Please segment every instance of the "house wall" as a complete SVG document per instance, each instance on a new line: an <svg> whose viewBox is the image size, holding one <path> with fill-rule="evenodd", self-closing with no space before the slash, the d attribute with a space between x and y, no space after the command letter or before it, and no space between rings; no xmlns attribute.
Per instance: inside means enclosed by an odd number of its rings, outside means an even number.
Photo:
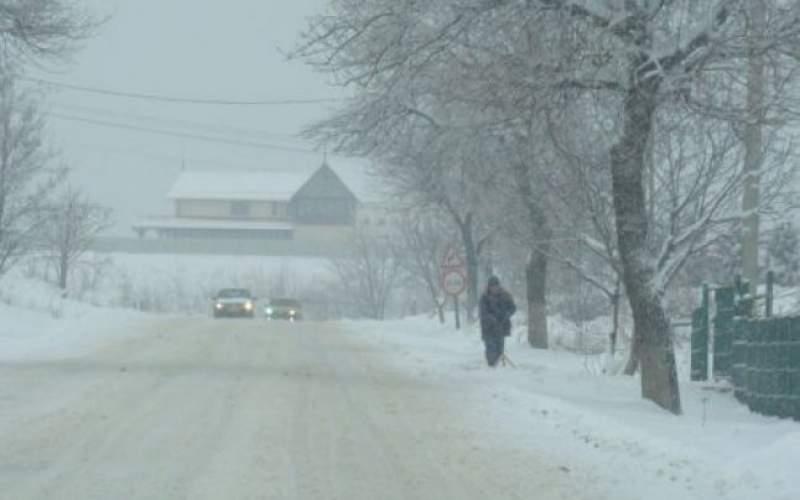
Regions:
<svg viewBox="0 0 800 500"><path fill-rule="evenodd" d="M306 242L288 239L244 239L200 238L164 238L156 239L120 238L102 238L92 244L92 250L103 253L160 254L201 254L230 256L235 255L248 255L294 257L313 257L326 258L348 256L348 245L340 241L330 241L323 245L313 239Z"/></svg>
<svg viewBox="0 0 800 500"><path fill-rule="evenodd" d="M310 225L296 225L294 231L294 240L299 244L317 248L323 253L328 246L333 248L348 247L349 242L352 242L355 235L355 226Z"/></svg>
<svg viewBox="0 0 800 500"><path fill-rule="evenodd" d="M237 241L252 240L292 240L292 230L261 230L213 229L187 228L175 228L173 229L161 229L155 230L159 238L168 239L189 239L212 240L216 239Z"/></svg>
<svg viewBox="0 0 800 500"><path fill-rule="evenodd" d="M274 220L286 220L288 216L288 202L235 202L224 200L177 200L175 216L190 218L235 219ZM243 204L247 207L246 214L236 212L236 204L241 209Z"/></svg>
<svg viewBox="0 0 800 500"><path fill-rule="evenodd" d="M368 204L359 204L357 212L357 225L364 227L377 227L392 226L398 224L399 213L382 204L370 203Z"/></svg>
<svg viewBox="0 0 800 500"><path fill-rule="evenodd" d="M354 225L357 200L350 190L335 173L328 166L324 164L294 196L290 210L292 218L296 223L305 225L316 226L336 225L341 226L349 226Z"/></svg>
<svg viewBox="0 0 800 500"><path fill-rule="evenodd" d="M230 210L230 206L228 202L221 201L201 200L178 200L176 203L176 217L204 218L224 218L229 216Z"/></svg>
<svg viewBox="0 0 800 500"><path fill-rule="evenodd" d="M311 225L335 225L346 226L353 225L355 221L356 202L346 197L327 197L323 198L301 197L297 197L292 204L293 220L300 224Z"/></svg>
<svg viewBox="0 0 800 500"><path fill-rule="evenodd" d="M288 220L288 202L253 202L251 205L251 217L256 219L273 220Z"/></svg>

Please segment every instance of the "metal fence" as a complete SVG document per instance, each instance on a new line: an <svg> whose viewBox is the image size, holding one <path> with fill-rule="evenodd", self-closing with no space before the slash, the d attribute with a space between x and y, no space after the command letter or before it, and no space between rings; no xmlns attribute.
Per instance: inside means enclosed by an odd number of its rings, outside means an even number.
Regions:
<svg viewBox="0 0 800 500"><path fill-rule="evenodd" d="M709 333L709 323L710 293L708 287L704 287L701 306L694 311L692 315L691 358L691 381L698 381L706 380L708 376L709 366L709 350L710 344Z"/></svg>
<svg viewBox="0 0 800 500"><path fill-rule="evenodd" d="M752 411L778 417L800 419L800 316L773 317L772 275L769 275L766 295L762 297L751 294L747 285L739 280L733 285L712 289L704 287L701 306L693 312L692 326L691 378L695 381L705 381L711 376L731 380L737 399L747 405ZM756 305L761 298L765 300L764 317L757 318Z"/></svg>
<svg viewBox="0 0 800 500"><path fill-rule="evenodd" d="M758 319L739 318L735 321L732 358L732 380L737 398L755 412L778 417L800 419L800 316Z"/></svg>

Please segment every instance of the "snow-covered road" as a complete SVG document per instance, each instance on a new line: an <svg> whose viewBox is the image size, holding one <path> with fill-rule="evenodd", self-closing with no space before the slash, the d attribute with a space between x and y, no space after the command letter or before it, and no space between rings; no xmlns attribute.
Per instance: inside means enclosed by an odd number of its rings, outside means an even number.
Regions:
<svg viewBox="0 0 800 500"><path fill-rule="evenodd" d="M451 387L404 374L385 360L387 353L333 325L268 323L261 321L221 321L173 318L157 321L136 335L125 335L92 354L76 358L0 362L0 499L92 499L465 499L477 498L598 499L612 497L576 465L555 463L544 450L521 450L496 441L463 416Z"/></svg>

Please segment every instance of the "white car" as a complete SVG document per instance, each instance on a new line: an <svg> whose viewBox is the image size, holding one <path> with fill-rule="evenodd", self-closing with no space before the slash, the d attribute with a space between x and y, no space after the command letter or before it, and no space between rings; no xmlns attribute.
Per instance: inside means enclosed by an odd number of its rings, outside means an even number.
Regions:
<svg viewBox="0 0 800 500"><path fill-rule="evenodd" d="M212 299L213 303L213 314L215 318L228 317L240 317L253 318L255 313L256 308L255 304L256 300L248 289L223 289Z"/></svg>

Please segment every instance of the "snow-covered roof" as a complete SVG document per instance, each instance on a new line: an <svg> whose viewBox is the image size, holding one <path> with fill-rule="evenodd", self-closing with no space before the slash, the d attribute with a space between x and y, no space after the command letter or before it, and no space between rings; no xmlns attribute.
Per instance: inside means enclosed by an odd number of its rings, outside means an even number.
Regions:
<svg viewBox="0 0 800 500"><path fill-rule="evenodd" d="M223 170L188 170L181 173L168 194L168 198L174 200L178 199L252 201L289 201L320 167L319 163L306 166L277 170L243 170L239 169ZM348 159L339 159L327 164L362 203L379 202L385 200L387 196L377 179L368 174L368 165L363 161Z"/></svg>
<svg viewBox="0 0 800 500"><path fill-rule="evenodd" d="M301 170L232 170L230 171L184 171L179 176L168 195L170 199L234 200L245 201L288 201L308 180L312 172Z"/></svg>
<svg viewBox="0 0 800 500"><path fill-rule="evenodd" d="M277 231L292 231L294 227L292 223L277 222L247 221L189 218L161 217L143 218L134 225L134 229L202 229L223 230L264 231L268 230Z"/></svg>
<svg viewBox="0 0 800 500"><path fill-rule="evenodd" d="M359 159L343 158L337 158L329 162L330 166L353 193L361 203L380 203L384 201L389 197L386 190L379 179L370 174L370 165L368 161Z"/></svg>

